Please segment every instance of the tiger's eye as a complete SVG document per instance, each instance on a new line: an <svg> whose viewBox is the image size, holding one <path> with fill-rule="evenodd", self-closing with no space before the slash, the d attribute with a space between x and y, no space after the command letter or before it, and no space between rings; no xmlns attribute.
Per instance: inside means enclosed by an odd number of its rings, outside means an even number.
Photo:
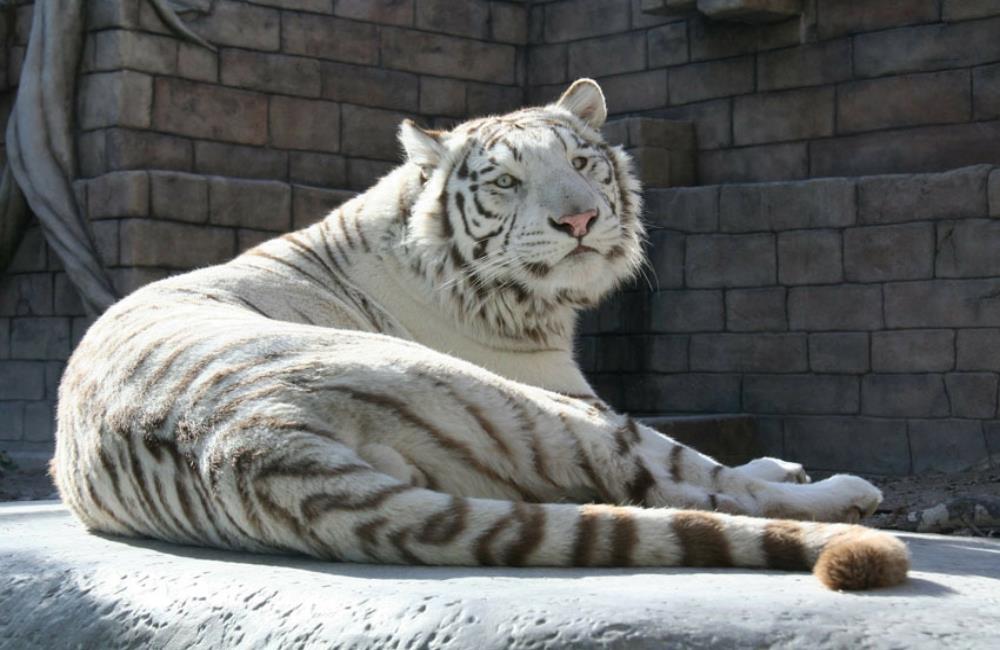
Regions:
<svg viewBox="0 0 1000 650"><path fill-rule="evenodd" d="M587 166L589 161L586 157L579 156L572 159L572 163L573 167L577 170L583 170Z"/></svg>
<svg viewBox="0 0 1000 650"><path fill-rule="evenodd" d="M516 184L516 179L512 176L508 174L503 174L497 178L494 182L495 185L501 188L509 188Z"/></svg>

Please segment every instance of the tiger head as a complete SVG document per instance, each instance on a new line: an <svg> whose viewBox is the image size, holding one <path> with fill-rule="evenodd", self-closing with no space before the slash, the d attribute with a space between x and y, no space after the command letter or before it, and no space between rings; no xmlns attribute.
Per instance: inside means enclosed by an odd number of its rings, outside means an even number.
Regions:
<svg viewBox="0 0 1000 650"><path fill-rule="evenodd" d="M575 82L554 104L468 121L446 132L422 130L407 120L399 129L408 163L420 167L422 186L412 211L408 240L432 268L434 259L448 262L449 276L456 274L483 296L504 292L577 307L594 305L600 297L635 273L642 261L643 227L639 219L642 197L628 157L620 148L606 145L599 132L607 114L604 95L596 82L583 78Z"/></svg>

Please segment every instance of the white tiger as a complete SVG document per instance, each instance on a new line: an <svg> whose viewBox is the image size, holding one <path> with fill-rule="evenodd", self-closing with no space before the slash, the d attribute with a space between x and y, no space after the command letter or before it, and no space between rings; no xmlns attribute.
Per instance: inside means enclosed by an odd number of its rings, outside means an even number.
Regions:
<svg viewBox="0 0 1000 650"><path fill-rule="evenodd" d="M639 188L623 152L604 143L598 132L607 114L599 85L583 78L572 85L556 104L467 122L448 132L424 131L405 121L399 133L408 160L369 190L310 227L263 244L230 262L149 285L115 305L91 327L69 362L60 390L55 476L63 499L88 528L109 533L252 551L290 550L336 560L434 564L735 566L810 569L830 588L866 588L898 584L907 575L907 549L897 538L857 526L758 517L844 522L872 512L882 495L863 479L842 475L806 484L799 465L768 459L730 469L611 409L596 397L572 358L575 314L636 272L642 260Z"/></svg>

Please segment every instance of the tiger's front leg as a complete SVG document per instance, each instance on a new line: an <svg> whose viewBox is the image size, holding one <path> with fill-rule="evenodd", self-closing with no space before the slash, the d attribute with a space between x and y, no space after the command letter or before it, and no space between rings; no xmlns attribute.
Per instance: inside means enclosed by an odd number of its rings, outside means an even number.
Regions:
<svg viewBox="0 0 1000 650"><path fill-rule="evenodd" d="M674 507L716 510L733 514L809 520L854 522L874 511L883 498L877 488L861 478L847 475L837 475L816 483L776 482L755 476L769 461L752 463L736 468L728 467L630 418L607 411L597 414L594 406L589 406L590 414L574 408L573 417L563 416L567 431L584 441L593 456L602 458L599 464L606 469L595 482L602 499L620 504L629 503L657 507Z"/></svg>

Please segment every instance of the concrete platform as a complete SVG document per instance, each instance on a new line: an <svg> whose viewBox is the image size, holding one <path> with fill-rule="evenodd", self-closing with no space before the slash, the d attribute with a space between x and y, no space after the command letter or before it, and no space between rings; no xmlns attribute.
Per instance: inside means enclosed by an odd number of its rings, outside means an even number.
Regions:
<svg viewBox="0 0 1000 650"><path fill-rule="evenodd" d="M1000 648L1000 542L977 539L905 534L914 556L911 581L899 588L858 594L829 592L810 575L736 570L650 569L620 570L531 570L401 567L324 563L300 558L252 555L99 537L85 533L58 502L0 503L0 648L129 647L186 648L253 647L420 648L649 648L758 647L847 648L863 647Z"/></svg>

